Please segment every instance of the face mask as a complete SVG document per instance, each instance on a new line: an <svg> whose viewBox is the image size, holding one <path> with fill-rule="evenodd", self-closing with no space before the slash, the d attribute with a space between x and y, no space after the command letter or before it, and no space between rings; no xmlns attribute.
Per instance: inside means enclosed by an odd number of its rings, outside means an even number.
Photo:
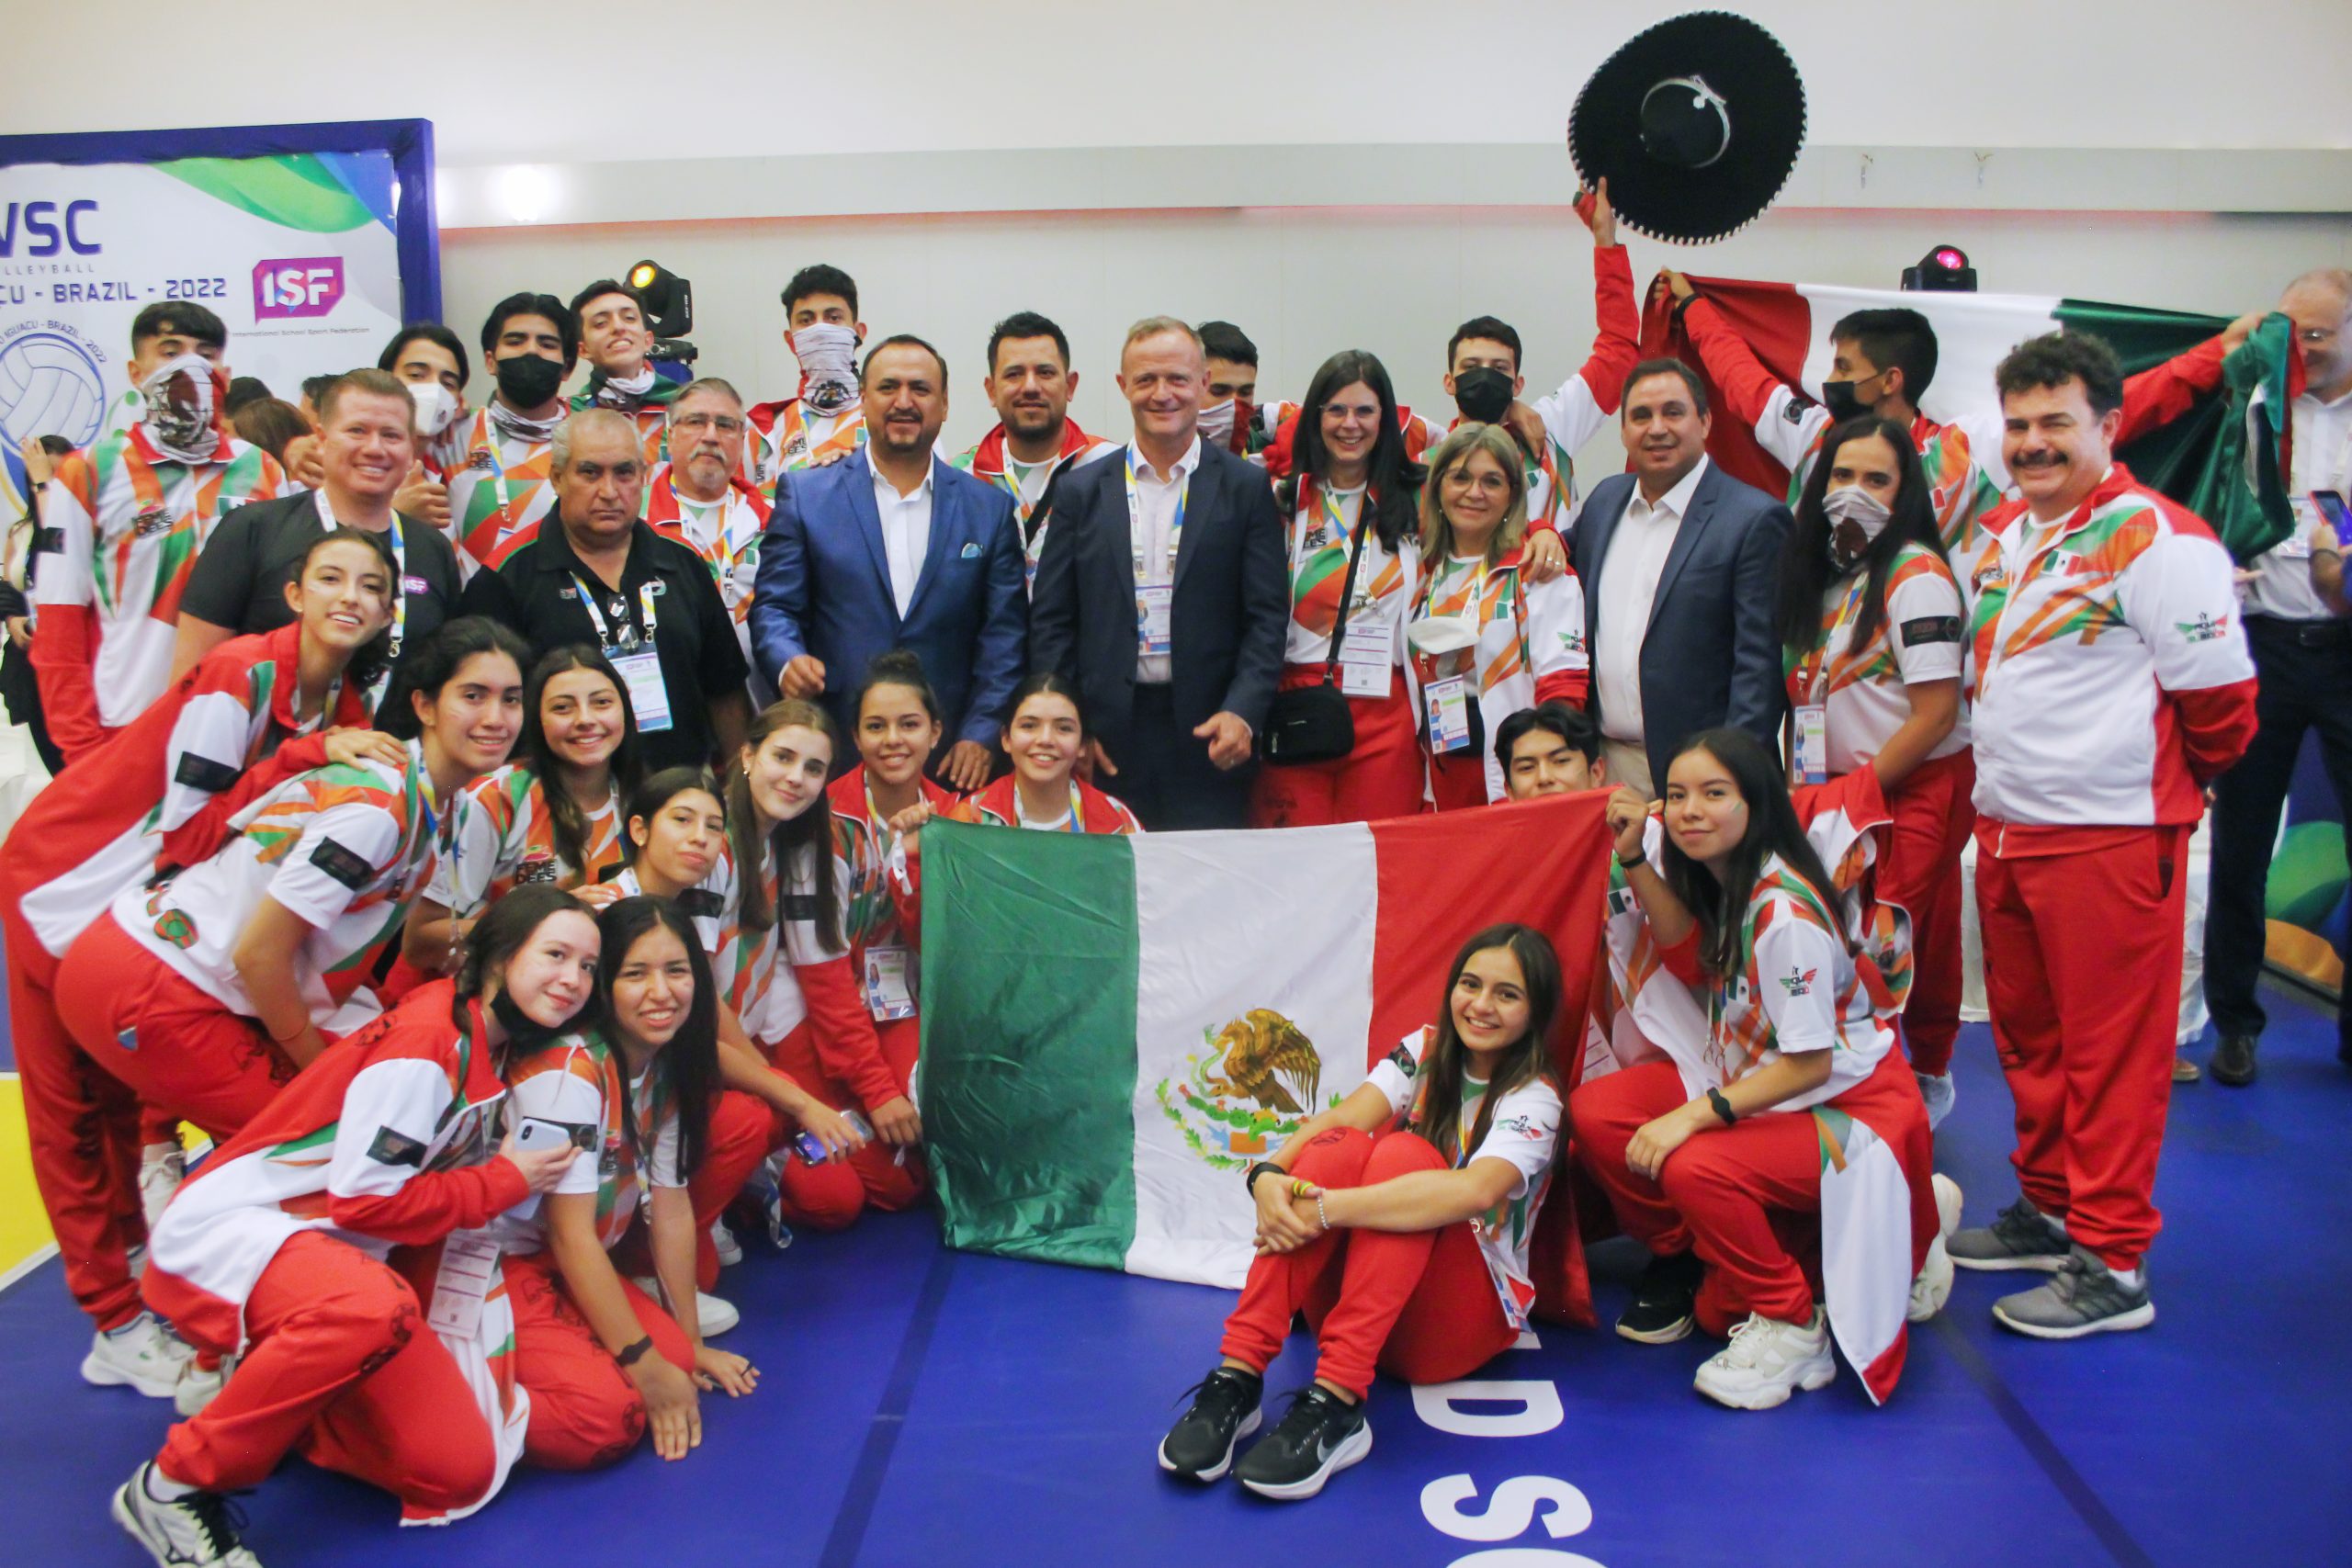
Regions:
<svg viewBox="0 0 2352 1568"><path fill-rule="evenodd" d="M565 367L559 361L548 359L535 354L524 354L497 361L494 373L500 394L508 404L519 412L535 409L551 400L560 389L565 375Z"/></svg>
<svg viewBox="0 0 2352 1568"><path fill-rule="evenodd" d="M1437 656L1474 648L1478 638L1478 624L1469 617L1458 615L1433 615L1412 621L1407 626L1408 642L1414 651L1425 655Z"/></svg>
<svg viewBox="0 0 2352 1568"><path fill-rule="evenodd" d="M801 397L816 412L828 415L836 413L857 399L859 390L854 364L858 339L853 328L831 323L816 323L789 333L790 345L802 368Z"/></svg>
<svg viewBox="0 0 2352 1568"><path fill-rule="evenodd" d="M1479 367L1457 373L1454 378L1454 399L1464 418L1474 423L1493 423L1502 419L1513 398L1512 378L1497 367Z"/></svg>
<svg viewBox="0 0 2352 1568"><path fill-rule="evenodd" d="M498 1021L509 1035L509 1049L536 1050L560 1032L563 1026L551 1027L542 1024L524 1012L506 987L502 985L488 1004L488 1010Z"/></svg>
<svg viewBox="0 0 2352 1568"><path fill-rule="evenodd" d="M142 420L150 438L162 455L183 463L209 462L220 446L223 433L218 421L226 392L225 378L214 365L193 352L176 356L153 371L141 385L143 406Z"/></svg>
<svg viewBox="0 0 2352 1568"><path fill-rule="evenodd" d="M1891 511L1882 501L1857 486L1847 486L1827 491L1823 500L1824 513L1831 525L1827 544L1831 561L1842 570L1859 559L1863 551L1847 555L1839 543L1839 525L1849 522L1863 534L1864 550L1883 530L1891 517Z"/></svg>
<svg viewBox="0 0 2352 1568"><path fill-rule="evenodd" d="M1204 443L1212 446L1229 446L1237 427L1238 403L1236 399L1228 398L1202 409L1197 426L1198 435Z"/></svg>
<svg viewBox="0 0 2352 1568"><path fill-rule="evenodd" d="M429 441L438 438L457 418L461 407L460 400L439 382L408 382L408 389L416 410L416 428L421 438Z"/></svg>
<svg viewBox="0 0 2352 1568"><path fill-rule="evenodd" d="M653 389L657 377L652 366L646 364L633 377L611 378L598 374L594 400L596 406L633 414L643 405L645 394Z"/></svg>
<svg viewBox="0 0 2352 1568"><path fill-rule="evenodd" d="M1841 423L1870 412L1870 408L1859 395L1859 388L1869 380L1878 380L1877 376L1859 380L1854 379L1826 381L1822 384L1823 406L1834 422Z"/></svg>

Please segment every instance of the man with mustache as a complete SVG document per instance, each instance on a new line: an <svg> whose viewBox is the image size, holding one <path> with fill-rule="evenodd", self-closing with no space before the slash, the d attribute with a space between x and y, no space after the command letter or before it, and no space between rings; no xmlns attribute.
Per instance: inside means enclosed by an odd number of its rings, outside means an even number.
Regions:
<svg viewBox="0 0 2352 1568"><path fill-rule="evenodd" d="M701 378L684 386L667 407L669 461L658 469L647 489L645 521L658 533L687 545L707 563L733 622L747 664L751 662L749 618L761 537L771 509L740 474L748 425L741 396L730 383L716 378ZM753 670L750 693L754 708L766 706L775 694Z"/></svg>
<svg viewBox="0 0 2352 1568"><path fill-rule="evenodd" d="M1986 1226L1960 1231L1948 1245L1953 1263L1974 1269L2050 1271L2050 1281L1996 1303L1995 1320L2018 1333L2052 1339L2143 1327L2154 1319L2143 1262L2160 1224L2152 1192L2170 1088L2182 961L2188 840L2203 808L2202 790L2239 758L2256 730L2256 683L2225 551L2203 522L2142 486L2111 456L2123 416L2123 378L2114 353L2096 338L2060 332L2024 343L1997 367L2006 464L2022 495L1984 516L1985 547L1968 570L1979 907L1988 998L2001 1062L2015 1100L2020 1197Z"/></svg>
<svg viewBox="0 0 2352 1568"><path fill-rule="evenodd" d="M876 656L900 647L917 654L933 690L949 750L931 763L944 783L967 794L988 782L993 751L1025 662L1027 612L1021 539L1010 497L939 459L933 451L947 412L947 369L937 351L920 338L901 333L875 347L863 367L861 418L867 437L861 457L790 475L779 486L759 558L750 629L757 662L783 696L822 701L841 736L836 765L853 756L850 698Z"/></svg>
<svg viewBox="0 0 2352 1568"><path fill-rule="evenodd" d="M1705 456L1712 416L1698 374L1676 359L1655 359L1636 365L1621 389L1621 434L1634 470L1597 484L1579 514L1572 545L1573 567L1586 588L1587 644L1593 661L1590 710L1601 725L1610 777L1653 797L1674 751L1687 736L1716 726L1736 726L1775 749L1785 702L1780 638L1772 622L1781 557L1792 517L1786 505L1721 471Z"/></svg>
<svg viewBox="0 0 2352 1568"><path fill-rule="evenodd" d="M1050 518L1054 482L1066 468L1083 466L1116 452L1116 444L1087 435L1067 412L1080 378L1069 367L1069 339L1057 324L1035 311L1019 311L997 324L989 342L989 374L983 388L1001 422L955 464L1011 496L1023 537L1027 575L1032 583Z"/></svg>

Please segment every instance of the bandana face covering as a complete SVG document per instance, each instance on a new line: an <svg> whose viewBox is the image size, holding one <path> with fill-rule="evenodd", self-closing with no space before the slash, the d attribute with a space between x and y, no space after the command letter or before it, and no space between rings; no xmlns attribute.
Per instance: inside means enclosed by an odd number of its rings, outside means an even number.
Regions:
<svg viewBox="0 0 2352 1568"><path fill-rule="evenodd" d="M1223 446L1229 446L1234 432L1237 427L1238 402L1236 399L1228 398L1203 408L1197 424L1197 433L1201 440L1207 445Z"/></svg>
<svg viewBox="0 0 2352 1568"><path fill-rule="evenodd" d="M1823 500L1823 511L1830 525L1826 547L1833 567L1841 571L1850 568L1883 531L1892 516L1888 506L1858 486L1847 486L1827 491ZM1849 556L1840 544L1841 525L1850 523L1862 534L1863 547Z"/></svg>
<svg viewBox="0 0 2352 1568"><path fill-rule="evenodd" d="M831 323L816 323L789 333L790 345L802 369L800 398L816 412L828 416L838 412L858 399L858 386L854 361L858 340L853 328Z"/></svg>
<svg viewBox="0 0 2352 1568"><path fill-rule="evenodd" d="M594 401L596 407L612 409L628 413L634 413L642 406L645 395L652 389L656 380L656 375L650 364L646 364L636 376L616 378L599 378Z"/></svg>
<svg viewBox="0 0 2352 1568"><path fill-rule="evenodd" d="M221 444L222 433L218 418L226 395L226 378L216 367L193 352L177 356L157 368L140 385L144 405L143 422L151 440L162 455L182 463L199 464L210 461Z"/></svg>

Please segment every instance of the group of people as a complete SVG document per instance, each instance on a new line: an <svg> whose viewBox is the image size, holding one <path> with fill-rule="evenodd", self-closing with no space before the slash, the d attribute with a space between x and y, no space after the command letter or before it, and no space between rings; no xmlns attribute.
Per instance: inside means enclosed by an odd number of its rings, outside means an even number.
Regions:
<svg viewBox="0 0 2352 1568"><path fill-rule="evenodd" d="M654 364L641 301L621 283L502 299L478 337L495 390L469 412L468 345L438 324L404 329L369 367L310 388L309 481L227 431L226 333L199 305L151 305L133 326L130 392L97 439L40 477L29 657L58 775L17 822L0 868L11 1019L40 1191L93 1337L84 1376L175 1401L183 1419L114 1498L119 1520L164 1563L248 1562L222 1504L293 1450L392 1491L409 1520L453 1519L488 1502L515 1461L575 1469L697 1444L701 1394L752 1395L758 1371L711 1344L739 1315L712 1292L741 1241L917 1205L927 1189L917 1082L922 829L932 818L1078 834L1352 822L1606 788L1613 868L1604 952L1565 953L1508 910L1460 950L1430 1021L1246 1179L1259 1252L1212 1371L1158 1453L1168 1472L1301 1498L1368 1450L1372 1374L1457 1379L1512 1343L1535 1297L1529 1251L1540 1207L1577 1188L1653 1255L1616 1328L1642 1344L1727 1334L1696 1386L1722 1404L1763 1409L1832 1381L1837 1319L1939 1309L1954 1266L2046 1274L1993 1308L2007 1327L2053 1339L2145 1325L2188 834L2243 753L2325 706L2304 666L2344 646L2340 542L2314 513L2247 589L2319 613L2253 643L2295 686L2260 698L2231 559L2206 527L2112 460L2121 437L2177 413L2254 322L2128 382L2104 344L2069 332L2021 344L1996 371L2004 428L1991 444L1920 414L1936 344L1916 311L1865 311L1831 328L1839 377L1820 406L1777 384L1688 279L1659 276L1708 369L1639 357L1633 276L1602 190L1586 195L1600 337L1575 376L1527 403L1513 329L1479 316L1446 345L1450 426L1403 407L1376 356L1334 354L1293 403L1257 404L1255 350L1235 326L1145 317L1118 349L1126 440L1080 431L1067 335L1026 310L991 333L982 387L1001 423L949 462L945 355L914 334L869 337L848 275L808 266L782 296L801 387L773 403ZM1928 1135L1952 1102L1962 847L1973 839L1996 1037L2017 1105L2018 1197L1988 1225L1962 1231ZM2299 495L2352 479L2352 276L2316 273L2288 291L2309 386L2293 411ZM1904 1185L1893 1204L1825 1204L1821 1112L1886 1144ZM1710 383L1792 470L1786 500L1754 491L1709 460ZM1318 1337L1317 1381L1253 1448L1262 1377L1299 1312ZM1564 968L1606 970L1576 1073L1554 1066ZM1580 494L1571 456L1615 420L1628 467ZM1883 1398L1901 1360L1855 1370ZM181 1123L211 1141L190 1171Z"/></svg>

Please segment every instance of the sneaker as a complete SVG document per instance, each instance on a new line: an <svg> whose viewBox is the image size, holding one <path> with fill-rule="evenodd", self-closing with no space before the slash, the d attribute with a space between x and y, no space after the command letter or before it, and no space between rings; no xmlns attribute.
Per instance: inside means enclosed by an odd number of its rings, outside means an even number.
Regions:
<svg viewBox="0 0 2352 1568"><path fill-rule="evenodd" d="M1732 1329L1730 1345L1700 1367L1693 1383L1699 1393L1728 1407L1753 1410L1770 1409L1786 1402L1794 1391L1816 1392L1835 1380L1836 1365L1825 1314L1817 1305L1806 1325L1797 1325L1752 1314Z"/></svg>
<svg viewBox="0 0 2352 1568"><path fill-rule="evenodd" d="M1372 1431L1360 1404L1351 1404L1319 1385L1311 1385L1295 1395L1283 1420L1243 1456L1235 1469L1236 1479L1253 1494L1276 1500L1302 1500L1317 1495L1334 1473L1359 1462L1372 1451Z"/></svg>
<svg viewBox="0 0 2352 1568"><path fill-rule="evenodd" d="M167 1204L175 1194L185 1179L186 1164L183 1149L176 1144L153 1144L142 1146L138 1188L146 1224L151 1235L157 1225Z"/></svg>
<svg viewBox="0 0 2352 1568"><path fill-rule="evenodd" d="M2202 1070L2185 1055L2177 1052L2172 1069L2172 1081L2176 1084L2186 1084L2198 1082L2202 1077Z"/></svg>
<svg viewBox="0 0 2352 1568"><path fill-rule="evenodd" d="M1996 1322L2018 1333L2047 1339L2071 1339L2095 1333L2139 1329L2154 1323L2155 1313L2146 1284L2144 1265L2138 1282L2127 1285L2098 1257L2076 1246L2055 1275L2036 1288L1999 1299L1992 1308Z"/></svg>
<svg viewBox="0 0 2352 1568"><path fill-rule="evenodd" d="M1703 1275L1703 1266L1694 1253L1687 1251L1668 1257L1653 1256L1634 1285L1631 1300L1615 1325L1618 1335L1634 1342L1657 1345L1673 1343L1689 1336L1694 1325L1695 1295Z"/></svg>
<svg viewBox="0 0 2352 1568"><path fill-rule="evenodd" d="M236 1357L222 1357L213 1367L206 1368L199 1358L191 1356L187 1361L173 1396L175 1409L182 1418L190 1418L200 1413L221 1390L233 1369Z"/></svg>
<svg viewBox="0 0 2352 1568"><path fill-rule="evenodd" d="M1950 1178L1936 1172L1931 1179L1939 1213L1939 1231L1931 1242L1924 1263L1911 1288L1905 1321L1916 1325L1931 1320L1948 1303L1954 1278L1954 1269L1947 1245L1956 1229L1962 1204L1962 1190Z"/></svg>
<svg viewBox="0 0 2352 1568"><path fill-rule="evenodd" d="M741 1312L729 1303L712 1294L698 1292L696 1296L698 1332L701 1338L706 1341L725 1334L741 1323Z"/></svg>
<svg viewBox="0 0 2352 1568"><path fill-rule="evenodd" d="M1956 1102L1956 1083L1951 1074L1948 1071L1940 1076L1915 1072L1915 1077L1926 1105L1931 1134L1949 1114Z"/></svg>
<svg viewBox="0 0 2352 1568"><path fill-rule="evenodd" d="M1948 1249L1952 1261L1961 1268L1989 1271L2021 1269L2055 1270L2064 1265L2069 1245L2063 1226L2043 1215L2022 1195L2016 1202L2000 1212L1991 1225L1960 1230L1951 1237Z"/></svg>
<svg viewBox="0 0 2352 1568"><path fill-rule="evenodd" d="M80 1370L85 1381L98 1386L130 1386L151 1398L173 1399L192 1350L151 1313L143 1312L117 1330L96 1332Z"/></svg>
<svg viewBox="0 0 2352 1568"><path fill-rule="evenodd" d="M2257 1076L2256 1049L2257 1036L2247 1034L2222 1034L2210 1063L2210 1073L2217 1082L2228 1087L2246 1087L2255 1082Z"/></svg>
<svg viewBox="0 0 2352 1568"><path fill-rule="evenodd" d="M1220 1367L1187 1391L1193 1402L1163 1439L1157 1453L1160 1469L1193 1482L1212 1483L1221 1478L1231 1465L1236 1442L1256 1431L1261 1423L1262 1378L1239 1369Z"/></svg>
<svg viewBox="0 0 2352 1568"><path fill-rule="evenodd" d="M721 1218L714 1221L709 1228L709 1235L720 1267L732 1267L741 1263L743 1258L742 1247L725 1220Z"/></svg>
<svg viewBox="0 0 2352 1568"><path fill-rule="evenodd" d="M774 1247L779 1251L790 1248L795 1235L783 1213L779 1175L781 1161L776 1156L754 1170L737 1201L750 1203L758 1215Z"/></svg>
<svg viewBox="0 0 2352 1568"><path fill-rule="evenodd" d="M159 1501L149 1493L148 1483L153 1465L146 1462L113 1495L112 1517L137 1541L148 1551L160 1568L261 1568L260 1560L242 1544L238 1533L244 1522L227 1495L197 1490L171 1502Z"/></svg>

